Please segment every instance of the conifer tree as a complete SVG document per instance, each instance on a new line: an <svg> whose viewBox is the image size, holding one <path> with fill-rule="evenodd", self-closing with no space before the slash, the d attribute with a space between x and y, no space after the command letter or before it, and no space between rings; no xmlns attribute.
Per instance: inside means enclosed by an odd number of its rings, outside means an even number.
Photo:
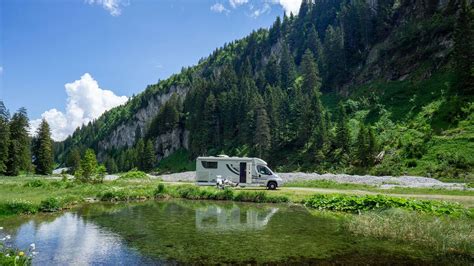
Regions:
<svg viewBox="0 0 474 266"><path fill-rule="evenodd" d="M118 171L118 167L116 163L114 158L112 157L110 157L106 159L105 164L107 171L110 174L117 173Z"/></svg>
<svg viewBox="0 0 474 266"><path fill-rule="evenodd" d="M31 167L30 140L28 135L29 123L26 110L25 108L20 108L17 113L15 113L10 121L9 125L10 129L10 140L8 154L9 154L7 164L7 174L12 176L16 176L22 171L29 171Z"/></svg>
<svg viewBox="0 0 474 266"><path fill-rule="evenodd" d="M96 157L94 150L90 149L87 149L82 159L80 164L80 168L77 170L75 174L78 179L83 182L91 182L93 178L97 173L98 165Z"/></svg>
<svg viewBox="0 0 474 266"><path fill-rule="evenodd" d="M259 157L265 157L270 149L271 145L271 141L270 122L268 115L264 107L263 101L260 95L257 94L256 101L255 119L256 125L254 139L254 146Z"/></svg>
<svg viewBox="0 0 474 266"><path fill-rule="evenodd" d="M147 140L144 151L143 158L143 170L146 171L151 171L155 167L156 159L155 154L155 150L153 144L151 140Z"/></svg>
<svg viewBox="0 0 474 266"><path fill-rule="evenodd" d="M0 175L4 175L7 171L8 151L9 146L10 142L9 116L8 111L2 101L0 101Z"/></svg>
<svg viewBox="0 0 474 266"><path fill-rule="evenodd" d="M315 60L313 54L311 50L307 49L304 54L302 58L302 62L301 64L303 80L302 89L304 94L310 95L316 93L314 92L319 92L321 85L321 79L319 75L319 71Z"/></svg>
<svg viewBox="0 0 474 266"><path fill-rule="evenodd" d="M340 149L342 154L349 154L350 152L350 140L349 129L347 124L347 120L348 120L346 111L344 106L341 101L339 104L339 116L337 122L336 133L336 137L335 141L336 147Z"/></svg>
<svg viewBox="0 0 474 266"><path fill-rule="evenodd" d="M283 45L282 56L280 61L281 77L281 84L284 89L287 89L292 86L295 79L296 75L295 65L293 57L290 52L287 45L285 44Z"/></svg>
<svg viewBox="0 0 474 266"><path fill-rule="evenodd" d="M80 168L81 155L79 149L80 148L74 147L69 152L66 161L66 166L69 167L69 172L73 174Z"/></svg>
<svg viewBox="0 0 474 266"><path fill-rule="evenodd" d="M467 0L462 0L460 4L461 6L456 25L454 37L455 44L454 47L455 67L460 80L459 85L459 92L463 95L474 95L474 9L469 5Z"/></svg>
<svg viewBox="0 0 474 266"><path fill-rule="evenodd" d="M357 141L356 159L359 166L366 167L368 164L369 153L368 140L368 132L366 128L362 122L360 122L360 126Z"/></svg>
<svg viewBox="0 0 474 266"><path fill-rule="evenodd" d="M36 138L35 139L33 147L33 158L34 158L33 162L36 168L35 170L37 174L47 175L52 173L53 165L53 152L51 134L49 125L45 119L43 119L38 129Z"/></svg>

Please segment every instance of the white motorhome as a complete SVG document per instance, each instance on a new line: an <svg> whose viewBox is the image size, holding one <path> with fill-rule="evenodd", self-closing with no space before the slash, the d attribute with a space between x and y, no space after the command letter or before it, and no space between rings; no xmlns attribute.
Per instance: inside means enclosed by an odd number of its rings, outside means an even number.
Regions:
<svg viewBox="0 0 474 266"><path fill-rule="evenodd" d="M282 179L269 168L264 160L258 158L246 157L229 157L225 155L220 155L216 157L198 157L196 161L196 184L204 186L216 185L217 179L226 179L239 184L239 186L265 186L269 189L273 190L282 185Z"/></svg>

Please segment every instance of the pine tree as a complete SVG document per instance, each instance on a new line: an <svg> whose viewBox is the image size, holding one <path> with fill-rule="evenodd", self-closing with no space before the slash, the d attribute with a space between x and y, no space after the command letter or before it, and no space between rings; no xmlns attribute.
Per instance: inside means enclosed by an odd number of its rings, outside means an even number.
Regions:
<svg viewBox="0 0 474 266"><path fill-rule="evenodd" d="M9 116L8 111L2 101L0 101L0 175L2 175L6 174L7 170L8 153L8 149L10 144L10 135L9 120Z"/></svg>
<svg viewBox="0 0 474 266"><path fill-rule="evenodd" d="M366 128L362 122L360 122L360 126L357 140L356 163L356 164L360 166L365 167L368 165L369 152L368 141L368 132Z"/></svg>
<svg viewBox="0 0 474 266"><path fill-rule="evenodd" d="M43 119L38 129L33 149L33 155L34 159L33 162L36 168L36 173L38 174L47 175L52 173L53 165L53 152L51 134L49 125L45 119Z"/></svg>
<svg viewBox="0 0 474 266"><path fill-rule="evenodd" d="M105 162L105 165L108 173L110 174L117 173L118 171L118 167L116 163L114 158L113 157L109 157Z"/></svg>
<svg viewBox="0 0 474 266"><path fill-rule="evenodd" d="M296 76L296 73L294 60L286 44L284 44L283 47L282 56L280 61L281 77L281 84L284 89L287 89L292 86Z"/></svg>
<svg viewBox="0 0 474 266"><path fill-rule="evenodd" d="M459 14L456 25L454 37L455 44L454 49L455 65L457 74L459 77L459 92L463 95L474 95L474 12L473 8L469 5L467 0L462 0Z"/></svg>
<svg viewBox="0 0 474 266"><path fill-rule="evenodd" d="M272 86L278 86L280 85L281 73L280 65L278 63L276 57L272 56L269 61L265 69L265 78L268 83Z"/></svg>
<svg viewBox="0 0 474 266"><path fill-rule="evenodd" d="M335 141L336 147L340 149L342 154L349 154L350 152L350 140L349 129L347 123L348 118L347 117L346 111L344 106L341 101L339 104L339 116L337 122L336 133L336 137Z"/></svg>
<svg viewBox="0 0 474 266"><path fill-rule="evenodd" d="M135 149L133 149L133 154L132 159L134 167L135 167L141 170L144 170L145 150L145 144L144 139L140 139L136 144Z"/></svg>
<svg viewBox="0 0 474 266"><path fill-rule="evenodd" d="M367 165L372 166L374 162L374 159L377 153L378 147L377 142L374 131L373 127L369 126L367 138L367 150L368 156L367 161Z"/></svg>
<svg viewBox="0 0 474 266"><path fill-rule="evenodd" d="M85 152L84 156L81 161L80 166L80 167L76 172L75 174L78 179L83 182L90 182L92 178L97 172L97 167L98 165L96 157L94 150L88 148Z"/></svg>
<svg viewBox="0 0 474 266"><path fill-rule="evenodd" d="M149 171L153 170L154 167L156 162L155 151L153 144L151 140L148 140L145 145L145 147L143 157L143 170L148 172Z"/></svg>
<svg viewBox="0 0 474 266"><path fill-rule="evenodd" d="M321 85L321 79L319 75L319 71L315 60L313 54L311 50L307 49L304 54L302 58L302 62L301 64L303 80L302 89L304 94L310 95L316 93L314 92L319 92Z"/></svg>
<svg viewBox="0 0 474 266"><path fill-rule="evenodd" d="M259 157L265 157L270 149L271 145L271 141L270 122L268 115L264 107L263 101L260 95L257 94L256 99L256 104L255 117L256 125L254 139L254 146Z"/></svg>
<svg viewBox="0 0 474 266"><path fill-rule="evenodd" d="M76 146L69 151L66 161L66 166L69 167L69 172L73 174L80 168L81 155L79 150Z"/></svg>
<svg viewBox="0 0 474 266"><path fill-rule="evenodd" d="M26 110L25 108L20 108L18 112L14 114L9 124L10 128L10 140L8 154L9 154L7 164L7 174L12 176L16 176L22 171L29 171L31 168L30 139L28 135L29 123Z"/></svg>

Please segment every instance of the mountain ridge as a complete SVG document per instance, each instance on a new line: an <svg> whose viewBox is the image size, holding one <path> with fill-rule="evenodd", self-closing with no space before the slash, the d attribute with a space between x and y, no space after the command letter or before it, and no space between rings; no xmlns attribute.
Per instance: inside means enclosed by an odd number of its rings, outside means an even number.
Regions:
<svg viewBox="0 0 474 266"><path fill-rule="evenodd" d="M440 76L444 84L433 86L428 97L434 101L439 100L456 84L456 78L452 76L452 56L455 23L460 1L326 1L320 0L313 3L304 0L298 16L278 18L270 29L259 29L244 38L224 45L192 67L187 68L165 80L150 86L124 105L108 111L98 119L75 131L73 135L56 146L59 161L65 162L67 155L73 148L84 149L88 147L94 148L103 162L112 161L123 166L128 159L136 161L138 151L125 151L135 149L140 139L153 141L158 160L166 157L181 149L189 150L187 156L192 157L201 154L215 154L222 152L237 155L261 155L262 148L251 133L245 131L249 128L260 129L254 125L259 119L273 128L265 129L261 138L270 144L264 150L275 155L269 162L279 165L290 165L289 169L352 171L356 168L374 168L378 166L336 167L302 165L307 158L314 165L332 164L336 158L317 160L307 146L315 146L312 139L297 140L301 134L291 121L302 117L295 101L306 94L311 95L310 90L298 96L304 83L302 60L306 51L313 52L317 69L315 85L323 92L321 99L328 111L321 111L326 117L327 134L334 137L338 118L336 102L343 101L344 108L350 112L350 119L365 122L378 122L384 114L374 114L390 108L390 103L383 97L391 91L374 89L375 84L382 86L395 87L404 93ZM332 140L323 145L329 153L335 153L338 149ZM283 151L293 154L299 154L293 162L280 158ZM345 165L357 165L353 152L348 157L336 159L348 161ZM356 146L358 129L351 129L351 146ZM411 95L392 95L410 101L410 97L420 97L415 93ZM421 102L412 113L420 112L422 105L431 103L414 99ZM363 104L368 110L362 120L360 109ZM294 126L294 130L283 128L284 123ZM403 163L421 158L402 158ZM294 114L294 117L283 117L285 112ZM124 170L139 165L132 162ZM203 116L213 117L209 121L199 118ZM374 111L373 104L384 106ZM363 94L364 86L372 93ZM358 107L352 106L356 95ZM399 150L400 146L386 149ZM165 104L174 101L173 106ZM413 117L405 119L408 123ZM305 99L299 99L304 105Z"/></svg>

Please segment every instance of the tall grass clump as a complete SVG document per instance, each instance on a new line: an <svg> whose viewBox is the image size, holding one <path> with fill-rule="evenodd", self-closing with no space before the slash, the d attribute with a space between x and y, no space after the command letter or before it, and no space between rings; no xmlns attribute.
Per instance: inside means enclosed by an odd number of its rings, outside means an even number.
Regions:
<svg viewBox="0 0 474 266"><path fill-rule="evenodd" d="M393 208L398 208L416 211L438 215L451 215L455 216L466 215L470 215L467 209L463 208L460 204L437 201L418 200L393 197L381 195L371 195L359 196L335 194L331 195L323 195L317 194L304 201L305 206L321 210L326 210L347 212L356 213L363 211L378 210L383 210Z"/></svg>
<svg viewBox="0 0 474 266"><path fill-rule="evenodd" d="M0 215L4 215L25 214L33 214L37 212L38 211L38 207L32 203L28 201L22 200L12 200L4 203L0 203Z"/></svg>
<svg viewBox="0 0 474 266"><path fill-rule="evenodd" d="M137 170L132 170L120 175L121 180L122 179L143 179L148 178L148 175L144 172Z"/></svg>
<svg viewBox="0 0 474 266"><path fill-rule="evenodd" d="M472 220L468 218L462 219L444 216L432 216L420 213L397 209L391 209L379 212L370 212L353 216L345 222L345 227L351 232L357 235L374 237L380 239L389 239L401 242L414 243L433 249L439 253L448 253L456 255L463 255L474 256L474 231L472 228Z"/></svg>
<svg viewBox="0 0 474 266"><path fill-rule="evenodd" d="M59 199L54 197L50 197L40 202L39 209L39 211L44 212L55 212L61 210L63 206L63 204Z"/></svg>

